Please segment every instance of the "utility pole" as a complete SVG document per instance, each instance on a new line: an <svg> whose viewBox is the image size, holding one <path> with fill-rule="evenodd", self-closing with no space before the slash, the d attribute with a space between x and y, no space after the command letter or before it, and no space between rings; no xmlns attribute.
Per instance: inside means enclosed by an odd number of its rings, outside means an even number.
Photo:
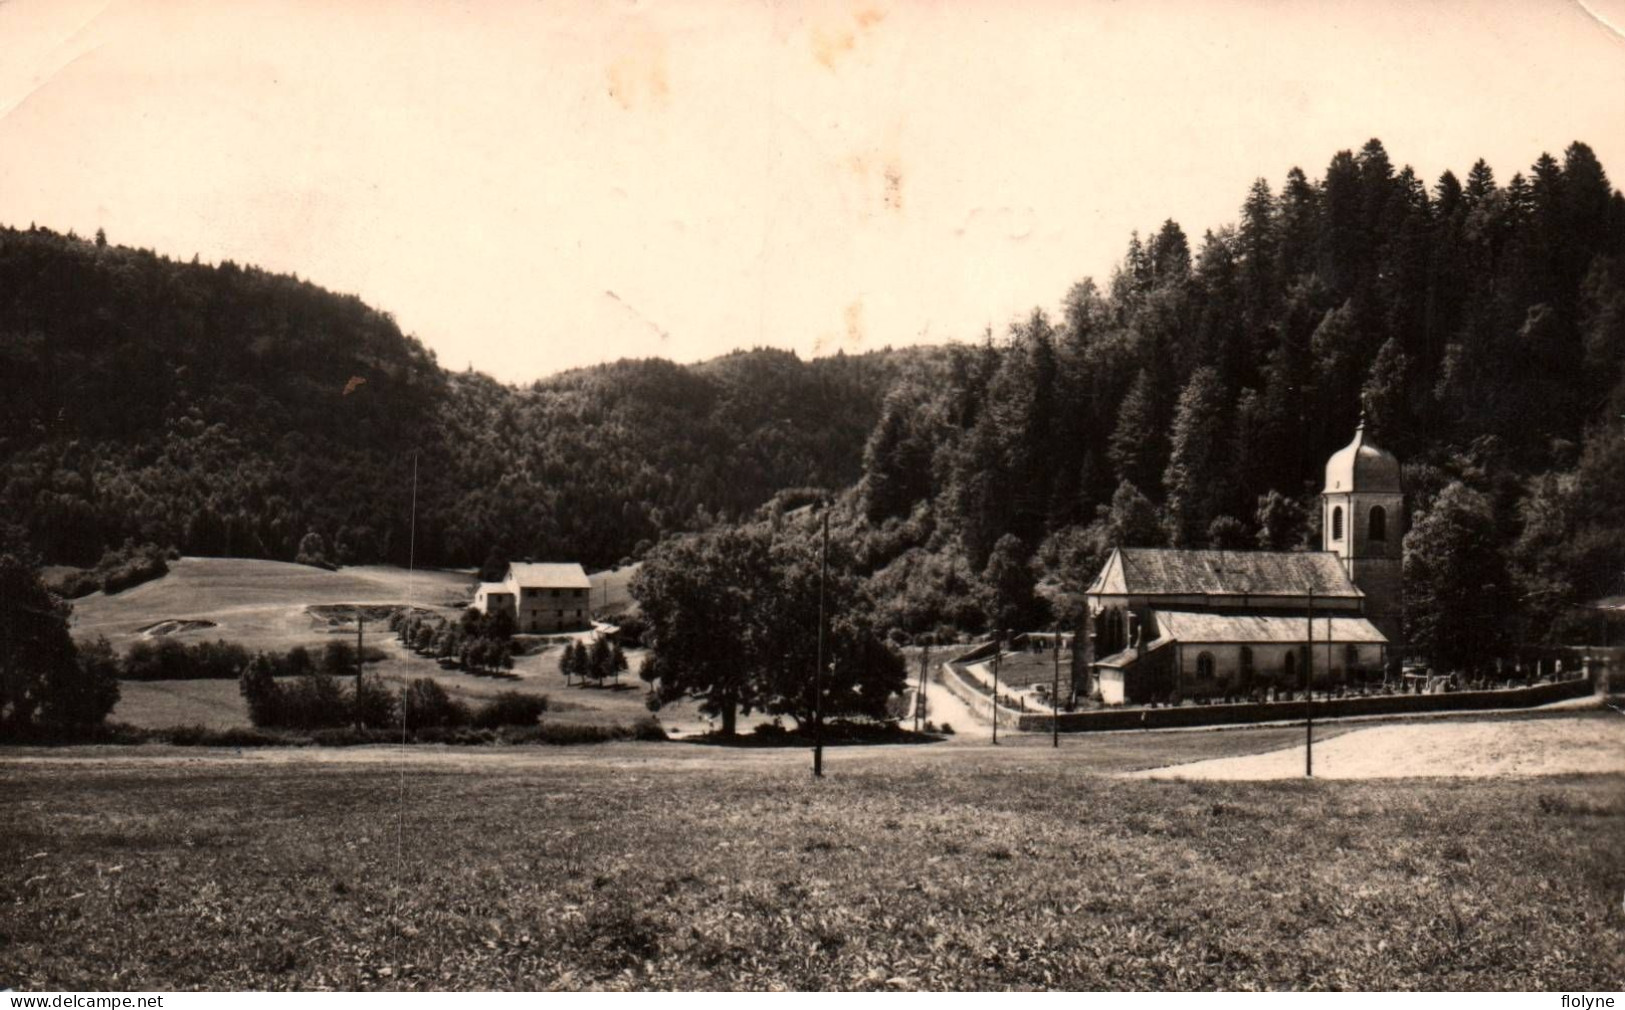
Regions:
<svg viewBox="0 0 1625 1010"><path fill-rule="evenodd" d="M1307 637L1306 660L1304 665L1305 675L1306 762L1306 777L1313 777L1313 767L1312 750L1313 744L1312 721L1313 630L1314 591L1311 583L1308 594Z"/></svg>
<svg viewBox="0 0 1625 1010"><path fill-rule="evenodd" d="M992 742L994 746L998 744L997 727L999 680L999 676L1003 631L995 628L994 642L995 648L993 670L992 713Z"/></svg>
<svg viewBox="0 0 1625 1010"><path fill-rule="evenodd" d="M818 632L816 654L814 713L814 776L821 778L823 774L822 697L823 662L825 631L826 590L829 538L829 514L827 504L823 516L822 546L819 591Z"/></svg>
<svg viewBox="0 0 1625 1010"><path fill-rule="evenodd" d="M1054 678L1052 688L1051 704L1052 708L1052 747L1058 749L1059 745L1059 718L1060 714L1059 683L1060 660L1062 633L1062 623L1058 620L1056 624L1056 634L1054 646Z"/></svg>
<svg viewBox="0 0 1625 1010"><path fill-rule="evenodd" d="M356 729L360 729L362 725L362 699L364 664L363 630L364 624L364 612L361 606L357 604L357 641L356 650L357 658L354 703L353 707Z"/></svg>
<svg viewBox="0 0 1625 1010"><path fill-rule="evenodd" d="M931 640L930 636L926 636L922 655L918 686L915 699L914 726L915 732L920 732L922 720L924 715L926 687L930 660Z"/></svg>

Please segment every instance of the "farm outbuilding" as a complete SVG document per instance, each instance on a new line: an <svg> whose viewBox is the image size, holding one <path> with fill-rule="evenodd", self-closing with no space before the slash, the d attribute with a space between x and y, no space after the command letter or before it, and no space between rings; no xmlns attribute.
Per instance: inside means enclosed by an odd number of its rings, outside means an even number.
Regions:
<svg viewBox="0 0 1625 1010"><path fill-rule="evenodd" d="M516 629L522 633L542 633L583 630L590 626L589 599L591 584L581 565L572 563L543 563L517 562L509 565L502 580L494 583L481 583L476 590L473 607L483 613L508 612L514 619Z"/></svg>

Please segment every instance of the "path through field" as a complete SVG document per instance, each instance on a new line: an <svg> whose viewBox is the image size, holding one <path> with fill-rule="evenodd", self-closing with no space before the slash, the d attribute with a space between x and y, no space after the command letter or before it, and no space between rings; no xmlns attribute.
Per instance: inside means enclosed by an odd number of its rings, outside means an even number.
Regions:
<svg viewBox="0 0 1625 1010"><path fill-rule="evenodd" d="M969 706L936 679L928 679L925 695L927 703L927 719L938 726L946 723L954 729L956 739L983 740L991 737L991 725L986 719L973 713Z"/></svg>
<svg viewBox="0 0 1625 1010"><path fill-rule="evenodd" d="M1606 719L1593 717L1461 722L1434 721L1387 725L1350 731L1314 746L1314 776L1327 779L1362 779L1416 777L1493 777L1625 772L1625 718ZM1242 781L1302 778L1305 770L1304 748L1300 745L1266 753L1206 760L1132 773L1135 777Z"/></svg>

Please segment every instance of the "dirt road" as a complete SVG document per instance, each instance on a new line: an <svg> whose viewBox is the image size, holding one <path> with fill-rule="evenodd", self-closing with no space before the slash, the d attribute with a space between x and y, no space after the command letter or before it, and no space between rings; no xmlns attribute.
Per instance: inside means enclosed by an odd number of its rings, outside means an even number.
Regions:
<svg viewBox="0 0 1625 1010"><path fill-rule="evenodd" d="M1345 779L1420 777L1488 777L1625 772L1625 718L1550 718L1533 720L1410 723L1349 731L1314 747L1314 774L1316 778ZM1261 754L1208 760L1133 773L1133 777L1220 780L1255 780L1301 778L1305 771L1304 747L1298 746Z"/></svg>

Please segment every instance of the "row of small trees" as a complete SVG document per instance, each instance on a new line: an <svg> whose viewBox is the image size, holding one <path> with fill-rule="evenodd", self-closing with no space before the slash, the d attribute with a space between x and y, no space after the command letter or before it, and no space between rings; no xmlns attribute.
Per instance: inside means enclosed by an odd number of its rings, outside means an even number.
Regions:
<svg viewBox="0 0 1625 1010"><path fill-rule="evenodd" d="M405 646L422 656L452 660L471 672L495 674L512 669L513 663L511 637L513 630L512 618L505 614L484 615L470 608L456 624L434 614L398 611L390 618L389 625Z"/></svg>
<svg viewBox="0 0 1625 1010"><path fill-rule="evenodd" d="M420 678L407 683L399 693L375 677L336 677L317 668L292 676L278 676L301 665L284 654L260 654L253 657L240 678L240 691L247 704L251 721L258 727L307 730L356 726L372 729L404 728L409 731L453 727L496 728L503 726L534 726L549 707L547 696L504 691L474 709L452 697L434 679Z"/></svg>
<svg viewBox="0 0 1625 1010"><path fill-rule="evenodd" d="M604 680L616 678L628 669L628 662L619 642L612 642L608 637L598 636L590 647L578 640L566 646L560 661L560 667L568 685L572 678L579 678L584 682L589 680L601 685Z"/></svg>

